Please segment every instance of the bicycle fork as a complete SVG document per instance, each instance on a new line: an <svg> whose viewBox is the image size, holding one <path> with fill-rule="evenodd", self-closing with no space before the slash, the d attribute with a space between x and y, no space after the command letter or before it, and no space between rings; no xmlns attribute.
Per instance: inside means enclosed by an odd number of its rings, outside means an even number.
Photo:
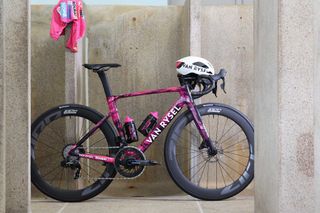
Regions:
<svg viewBox="0 0 320 213"><path fill-rule="evenodd" d="M189 110L192 114L194 122L202 138L204 143L201 143L199 149L206 147L208 147L208 154L212 156L215 156L217 153L217 149L214 142L210 139L209 135L203 123L202 119L198 110L194 103L193 99L190 92L189 88L187 87L189 99L191 101L187 101L187 105Z"/></svg>

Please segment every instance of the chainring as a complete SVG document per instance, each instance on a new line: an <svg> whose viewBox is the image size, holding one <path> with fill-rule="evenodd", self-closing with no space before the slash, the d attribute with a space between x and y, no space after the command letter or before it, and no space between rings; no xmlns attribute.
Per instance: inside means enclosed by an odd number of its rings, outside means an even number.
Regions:
<svg viewBox="0 0 320 213"><path fill-rule="evenodd" d="M145 166L141 165L130 165L129 161L138 160L146 160L144 153L139 150L138 148L129 146L123 148L119 150L115 157L115 168L120 175L127 178L131 178L140 176L144 171L145 170Z"/></svg>

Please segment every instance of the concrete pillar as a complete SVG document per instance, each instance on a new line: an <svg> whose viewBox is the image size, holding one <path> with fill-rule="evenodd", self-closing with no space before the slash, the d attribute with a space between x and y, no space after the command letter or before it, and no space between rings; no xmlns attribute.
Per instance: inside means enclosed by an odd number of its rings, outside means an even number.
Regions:
<svg viewBox="0 0 320 213"><path fill-rule="evenodd" d="M81 54L81 60L78 60L78 74L76 77L76 84L79 85L77 90L76 91L76 103L82 104L88 106L89 104L89 96L88 92L89 86L88 77L89 71L85 70L85 68L83 68L82 64L87 63L88 63L88 38L86 37L82 39L82 40L80 43L82 51Z"/></svg>
<svg viewBox="0 0 320 213"><path fill-rule="evenodd" d="M30 16L29 1L21 0L0 0L0 76L1 81L0 86L0 120L1 118L0 133L1 138L0 147L0 152L1 156L0 165L1 172L0 177L0 199L1 201L0 212L28 212L30 209L30 156L29 152L30 128L30 56ZM1 176L6 176L3 180ZM3 196L5 192L5 199Z"/></svg>
<svg viewBox="0 0 320 213"><path fill-rule="evenodd" d="M82 65L87 62L87 38L82 38L78 43L78 52L73 53L66 49L65 56L65 103L77 103L86 104L88 101L88 84L87 80L88 72L84 70ZM70 28L66 30L69 33ZM67 39L70 36L66 36Z"/></svg>
<svg viewBox="0 0 320 213"><path fill-rule="evenodd" d="M319 73L320 67L320 8L320 1L314 1L314 28L315 32L314 59L314 92L313 94L315 98L314 101L314 126L315 124L314 133L314 163L315 163L314 167L315 181L316 199L315 209L320 210L320 100L319 96L320 92L320 71Z"/></svg>
<svg viewBox="0 0 320 213"><path fill-rule="evenodd" d="M188 37L189 41L189 55L201 57L201 1L195 0L187 0L185 4L185 6L188 10L189 28L189 33ZM199 164L199 160L201 160L197 155L196 153L192 152L191 151L190 170L190 177L194 177L191 181L196 182L198 177L195 175L197 171L197 165ZM189 135L183 136L185 137L190 137L191 143L190 148L191 150L195 150L198 148L193 144L197 144L197 142L201 139L198 137L192 137ZM190 127L192 132L193 131L197 131L196 126L194 125ZM202 98L194 100L196 104L200 104L201 103L201 99Z"/></svg>
<svg viewBox="0 0 320 213"><path fill-rule="evenodd" d="M316 201L319 202L320 197L316 198L316 182L319 178L319 105L319 82L318 65L320 61L318 55L319 43L316 38L315 27L319 28L319 17L314 16L320 9L319 4L312 0L301 1L297 0L258 0L255 5L255 92L255 131L256 135L255 188L255 212L272 213L299 212L310 213L319 211L315 206Z"/></svg>
<svg viewBox="0 0 320 213"><path fill-rule="evenodd" d="M0 1L0 122L0 174L0 213L4 213L5 211L5 151L4 134L4 130L3 132L4 126L3 127L4 121L4 113L3 92L4 88L3 87L4 81L3 77L4 71L4 38L3 40L4 33L3 28L4 24L3 5L3 1Z"/></svg>
<svg viewBox="0 0 320 213"><path fill-rule="evenodd" d="M82 65L88 62L88 40L85 36L84 38L80 39L78 43L78 52L74 53L67 49L65 51L65 103L77 103L81 104L88 105L88 72L84 69ZM69 25L66 29L65 44L70 36L71 25ZM83 4L84 11L87 11L87 4Z"/></svg>
<svg viewBox="0 0 320 213"><path fill-rule="evenodd" d="M67 48L65 51L65 103L74 103L88 105L88 91L87 72L85 73L82 65L86 59L87 55L86 44L86 37L78 42L78 50L76 53L70 52ZM66 120L66 125L65 132L67 140L71 143L79 138L83 133L83 125L82 120ZM69 38L71 27L69 26L66 30L65 41ZM79 179L78 183L79 187L82 187L82 179ZM86 130L89 127L85 127Z"/></svg>
<svg viewBox="0 0 320 213"><path fill-rule="evenodd" d="M74 103L76 102L77 88L77 76L79 76L82 69L82 65L83 59L82 54L83 56L82 49L82 44L80 41L78 44L78 51L77 53L73 53L66 49L65 56L65 95L66 103ZM66 41L69 36L71 28L67 26L66 33L66 37L65 35Z"/></svg>
<svg viewBox="0 0 320 213"><path fill-rule="evenodd" d="M77 60L79 53L80 52L74 53L69 50L67 48L65 51L65 103L75 103L76 101L76 94L77 86L76 82L77 68ZM66 120L66 127L65 132L68 143L70 142L68 141L74 141L76 138L76 125L74 121L75 120ZM70 24L65 30L66 34L65 38L66 42L70 36L71 26Z"/></svg>
<svg viewBox="0 0 320 213"><path fill-rule="evenodd" d="M201 57L201 1L197 0L190 0L186 3L189 4L189 11L190 27L190 55L195 56Z"/></svg>

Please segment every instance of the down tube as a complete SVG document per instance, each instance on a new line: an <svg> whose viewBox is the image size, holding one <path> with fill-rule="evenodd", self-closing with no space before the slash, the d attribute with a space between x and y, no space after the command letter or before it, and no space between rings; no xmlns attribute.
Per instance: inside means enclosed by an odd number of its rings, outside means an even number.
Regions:
<svg viewBox="0 0 320 213"><path fill-rule="evenodd" d="M143 152L145 152L155 140L171 122L174 118L181 110L186 104L185 99L184 97L180 97L180 98L161 119L156 126L148 135L139 146L138 148Z"/></svg>

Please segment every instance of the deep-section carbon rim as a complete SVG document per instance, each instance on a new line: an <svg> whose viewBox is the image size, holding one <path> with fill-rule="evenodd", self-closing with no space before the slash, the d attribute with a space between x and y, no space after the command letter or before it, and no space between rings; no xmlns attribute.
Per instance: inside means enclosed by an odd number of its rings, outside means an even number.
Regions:
<svg viewBox="0 0 320 213"><path fill-rule="evenodd" d="M215 141L218 149L218 153L215 157L209 155L206 148L199 149L202 140L196 128L192 119L192 115L188 112L182 115L176 120L167 136L165 148L165 157L167 166L169 173L178 186L186 192L191 195L198 198L208 200L220 200L233 196L241 191L250 183L253 178L254 156L253 151L254 149L253 128L249 121L234 109L222 105L212 104L205 104L197 107L212 141Z"/></svg>

